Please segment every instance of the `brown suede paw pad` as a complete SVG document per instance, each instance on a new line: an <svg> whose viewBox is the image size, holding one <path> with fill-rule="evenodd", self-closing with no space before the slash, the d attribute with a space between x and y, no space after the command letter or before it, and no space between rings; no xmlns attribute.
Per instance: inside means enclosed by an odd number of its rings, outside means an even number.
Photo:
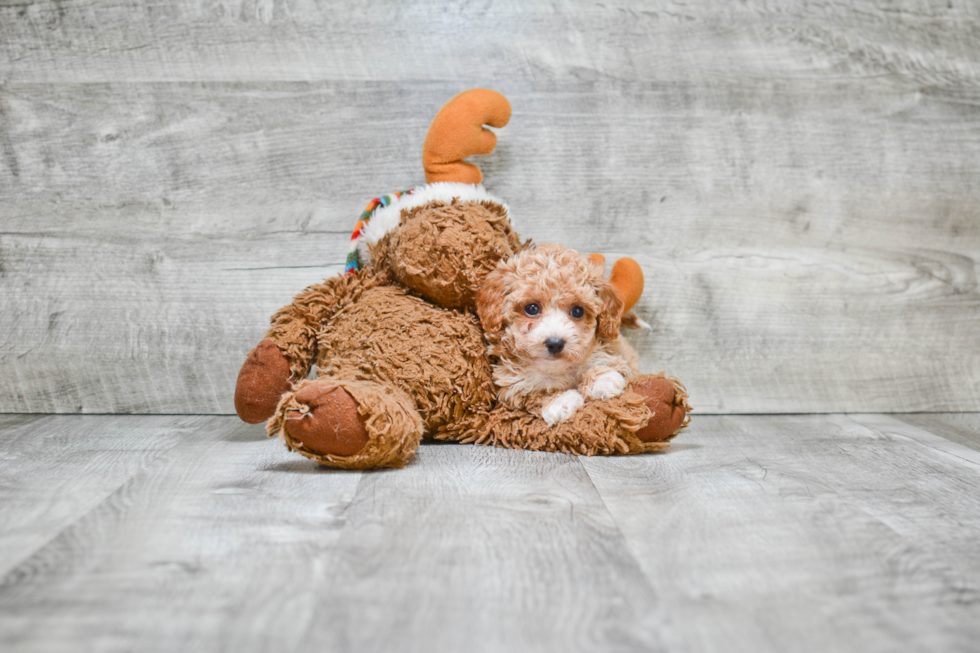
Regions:
<svg viewBox="0 0 980 653"><path fill-rule="evenodd" d="M636 436L643 442L653 442L666 440L672 437L684 425L687 412L683 403L677 401L674 385L667 378L653 378L637 383L631 387L632 391L642 396L646 404L653 414L645 425L636 432Z"/></svg>
<svg viewBox="0 0 980 653"><path fill-rule="evenodd" d="M271 339L264 339L249 353L240 371L236 386L234 401L237 415L246 423L253 424L265 421L273 415L282 395L291 388L291 373L288 360Z"/></svg>
<svg viewBox="0 0 980 653"><path fill-rule="evenodd" d="M311 384L303 387L294 395L295 402L307 410L290 410L286 415L284 428L291 438L301 443L308 449L316 453L351 457L361 451L369 440L364 420L359 413L357 403L346 390L337 386L325 386L318 384Z"/></svg>

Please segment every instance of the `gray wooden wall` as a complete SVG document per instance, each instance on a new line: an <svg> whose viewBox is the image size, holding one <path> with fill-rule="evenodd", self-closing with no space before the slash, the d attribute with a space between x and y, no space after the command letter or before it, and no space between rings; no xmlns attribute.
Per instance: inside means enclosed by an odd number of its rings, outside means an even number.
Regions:
<svg viewBox="0 0 980 653"><path fill-rule="evenodd" d="M523 235L641 261L649 283L638 311L657 328L634 339L647 371L667 370L686 381L701 412L780 412L980 410L980 305L975 268L980 257L980 3L963 0L854 1L849 3L661 1L581 2L314 2L310 0L85 0L42 2L0 0L0 411L228 413L238 366L265 329L268 316L304 286L339 271L353 222L371 196L421 183L420 149L429 121L444 101L465 88L487 86L507 94L515 112L496 152L482 160L487 188L507 199Z"/></svg>

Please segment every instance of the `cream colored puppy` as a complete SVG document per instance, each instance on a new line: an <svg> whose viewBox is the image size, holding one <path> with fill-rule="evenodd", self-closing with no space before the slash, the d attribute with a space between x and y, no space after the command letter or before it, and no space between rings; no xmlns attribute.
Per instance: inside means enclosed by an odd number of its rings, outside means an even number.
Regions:
<svg viewBox="0 0 980 653"><path fill-rule="evenodd" d="M605 276L602 264L585 258L575 251L556 245L542 245L528 249L501 263L488 276L477 298L477 309L489 344L488 351L493 363L493 376L502 402L540 415L551 426L570 417L588 398L607 399L622 393L629 378L638 373L638 357L618 332L624 309L623 297Z"/></svg>

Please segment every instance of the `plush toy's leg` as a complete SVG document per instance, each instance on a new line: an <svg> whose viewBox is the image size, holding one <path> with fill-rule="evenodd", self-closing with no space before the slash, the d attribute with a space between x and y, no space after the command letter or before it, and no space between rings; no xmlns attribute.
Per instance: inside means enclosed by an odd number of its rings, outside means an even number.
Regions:
<svg viewBox="0 0 980 653"><path fill-rule="evenodd" d="M399 389L379 383L326 377L302 382L283 397L266 427L270 436L282 436L288 448L328 466L350 469L365 469L383 467L401 467L413 457L424 431L424 424L411 398Z"/></svg>
<svg viewBox="0 0 980 653"><path fill-rule="evenodd" d="M680 383L660 375L642 375L633 379L622 394L609 400L589 400L569 418L549 427L541 417L502 404L494 408L484 429L470 432L461 441L488 444L503 447L588 455L630 454L667 448L670 439L688 423L687 393ZM664 418L657 418L662 411Z"/></svg>
<svg viewBox="0 0 980 653"><path fill-rule="evenodd" d="M663 372L658 375L642 375L632 380L628 389L644 398L644 402L650 410L652 414L647 423L636 432L636 437L643 442L662 442L673 438L680 430L688 425L690 421L689 413L691 409L687 402L688 396L686 389L675 377L666 378Z"/></svg>
<svg viewBox="0 0 980 653"><path fill-rule="evenodd" d="M362 270L352 274L337 275L307 288L295 297L293 301L272 315L270 328L265 337L249 354L239 373L235 394L235 410L243 421L252 424L266 421L272 417L283 395L299 380L306 379L317 357L316 329L310 325L328 323L334 314L348 305L366 290L385 283L385 279L369 270Z"/></svg>

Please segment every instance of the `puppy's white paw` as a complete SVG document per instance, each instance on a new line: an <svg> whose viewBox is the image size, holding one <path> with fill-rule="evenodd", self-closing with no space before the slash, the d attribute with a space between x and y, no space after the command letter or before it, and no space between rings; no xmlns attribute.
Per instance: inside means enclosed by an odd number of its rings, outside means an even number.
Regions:
<svg viewBox="0 0 980 653"><path fill-rule="evenodd" d="M543 408L542 413L543 418L549 426L553 425L568 418L580 407L584 404L584 399L578 390L573 389L564 392L556 396Z"/></svg>
<svg viewBox="0 0 980 653"><path fill-rule="evenodd" d="M614 371L610 371L602 374L596 379L588 391L588 395L592 398L603 400L611 398L620 395L626 387L626 380L620 372Z"/></svg>

